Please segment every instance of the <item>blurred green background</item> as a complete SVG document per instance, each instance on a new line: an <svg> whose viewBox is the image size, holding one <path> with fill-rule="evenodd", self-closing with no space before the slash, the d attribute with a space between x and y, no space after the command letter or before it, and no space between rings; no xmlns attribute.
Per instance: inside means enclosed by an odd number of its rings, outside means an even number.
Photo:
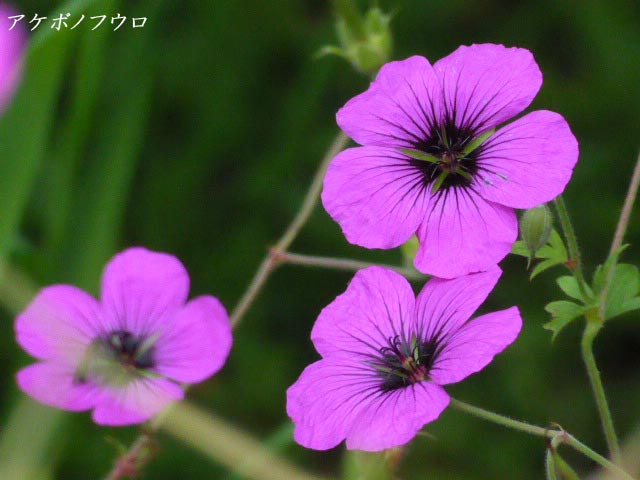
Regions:
<svg viewBox="0 0 640 480"><path fill-rule="evenodd" d="M44 24L31 34L30 57L20 92L0 123L0 254L27 273L35 284L74 283L97 293L101 268L115 252L134 244L178 255L191 274L193 295L214 293L231 311L270 245L275 242L295 213L321 157L337 131L334 114L344 102L367 87L369 81L337 57L313 58L320 47L335 42L331 4L314 0L153 1L80 0L53 6L49 1L27 0L13 4L25 16L71 14L147 16L146 27L133 30L129 24L114 33L110 26L56 32ZM544 84L532 107L563 113L580 142L580 160L565 196L574 220L589 276L606 255L640 142L640 3L635 1L579 2L568 0L511 1L384 1L379 6L393 13L394 59L420 53L434 62L462 44L489 42L530 48L544 73ZM456 398L541 425L557 422L600 452L607 451L579 355L579 325L572 325L551 345L544 304L562 297L553 280L562 270L551 270L529 283L523 259L510 257L503 262L504 278L482 309L489 311L519 304L526 322L520 338L488 368L447 390ZM235 345L224 371L208 382L193 388L188 397L262 439L286 425L285 390L316 356L308 335L319 310L345 289L351 274L284 265L273 276L235 334ZM34 478L91 479L105 475L117 454L111 438L127 444L140 432L137 428L108 429L94 426L88 414L71 414L30 406L15 386L14 373L31 361L14 342L12 305L3 305L0 314L0 464L42 466ZM418 437L408 449L399 471L400 478L459 479L543 478L544 441L481 422L449 409L426 429L434 438ZM610 323L595 345L618 431L625 438L640 429L640 327L635 313ZM293 251L399 264L399 251L368 251L347 244L338 227L319 206L293 247ZM227 470L165 435L158 435L159 453L140 478L235 478ZM329 452L314 452L285 441L281 453L309 470L336 477L341 468L342 447ZM640 258L640 217L633 216L627 238L632 245L623 259L636 264ZM3 297L20 294L21 283L3 276ZM594 466L569 452L566 457L583 473Z"/></svg>

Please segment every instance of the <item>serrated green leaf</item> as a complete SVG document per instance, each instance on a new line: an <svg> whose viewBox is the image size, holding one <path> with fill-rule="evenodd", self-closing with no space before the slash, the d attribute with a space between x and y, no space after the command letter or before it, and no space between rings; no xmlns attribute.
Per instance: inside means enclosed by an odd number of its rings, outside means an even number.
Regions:
<svg viewBox="0 0 640 480"><path fill-rule="evenodd" d="M529 258L529 252L523 240L517 240L513 245L510 253L516 255L517 255Z"/></svg>
<svg viewBox="0 0 640 480"><path fill-rule="evenodd" d="M609 271L614 267L617 262L620 255L630 245L626 244L620 247L610 255L602 265L598 265L595 272L593 278L593 289L598 295L602 290L606 281Z"/></svg>
<svg viewBox="0 0 640 480"><path fill-rule="evenodd" d="M560 264L565 263L556 259L547 259L537 264L533 270L530 276L530 280L532 280L539 274L548 269Z"/></svg>
<svg viewBox="0 0 640 480"><path fill-rule="evenodd" d="M557 278L556 282L563 292L568 296L575 299L579 300L583 300L582 292L581 294L580 290L579 285L575 277L571 276L562 276Z"/></svg>
<svg viewBox="0 0 640 480"><path fill-rule="evenodd" d="M530 276L530 280L533 280L537 275L554 266L567 263L568 258L568 254L562 239L557 231L553 229L550 235L548 244L539 249L536 253L535 258L543 260L533 270ZM513 254L529 258L530 254L529 250L523 241L516 241L513 246L511 252Z"/></svg>
<svg viewBox="0 0 640 480"><path fill-rule="evenodd" d="M635 310L640 309L640 297L635 297L623 303L619 310L619 311L616 312L615 316L621 315L628 312Z"/></svg>
<svg viewBox="0 0 640 480"><path fill-rule="evenodd" d="M581 316L588 308L588 307L564 300L551 302L545 306L545 310L552 315L552 320L544 325L544 328L553 331L552 340L554 340L560 331L573 320Z"/></svg>
<svg viewBox="0 0 640 480"><path fill-rule="evenodd" d="M584 298L579 285L575 277L571 276L561 276L556 281L559 286L564 293L570 297L575 299L580 300L585 304L589 302L593 296L593 293L588 285L584 285L590 298Z"/></svg>
<svg viewBox="0 0 640 480"><path fill-rule="evenodd" d="M638 268L630 264L621 263L616 265L610 287L607 292L606 306L605 311L605 319L609 319L619 315L627 311L633 310L637 302L631 301L637 298L640 288L640 281Z"/></svg>

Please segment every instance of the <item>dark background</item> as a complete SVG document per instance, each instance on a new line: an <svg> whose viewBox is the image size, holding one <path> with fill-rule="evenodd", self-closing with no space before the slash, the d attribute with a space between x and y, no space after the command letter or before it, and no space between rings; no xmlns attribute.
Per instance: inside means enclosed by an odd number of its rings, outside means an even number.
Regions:
<svg viewBox="0 0 640 480"><path fill-rule="evenodd" d="M330 3L317 1L159 1L149 2L80 1L53 9L48 1L13 2L28 17L69 11L76 19L81 11L150 17L144 29L78 28L73 32L53 32L46 23L30 34L34 40L22 90L0 124L0 253L22 269L36 284L73 283L96 293L102 266L114 253L132 244L178 255L191 274L192 294L214 293L231 311L270 245L275 242L297 210L323 153L336 133L335 112L347 100L367 87L369 81L337 57L314 58L319 48L335 41ZM531 49L544 73L544 84L532 107L557 111L567 119L580 144L580 159L565 195L578 234L588 277L606 255L640 143L640 3L634 1L578 2L567 0L512 1L386 1L379 4L393 13L394 59L420 54L434 62L463 44L490 42ZM483 308L488 311L519 305L526 323L518 341L483 371L448 389L453 397L544 426L557 422L601 453L607 451L579 355L580 321L570 327L552 344L543 305L562 296L554 281L561 268L546 272L529 283L523 258L510 257L501 264L506 274ZM235 345L225 369L210 381L193 388L188 397L263 439L286 424L285 391L307 364L317 358L308 335L318 312L345 288L352 274L285 266L275 273L235 334ZM86 479L104 476L118 452L108 437L128 444L138 433L138 428L107 429L94 426L88 414L55 414L53 409L32 407L15 388L14 373L30 361L14 342L12 309L5 305L0 313L0 458L9 464L23 458L43 468L34 478ZM450 409L426 429L434 438L418 437L408 449L398 474L402 478L464 479L543 478L545 441L502 429ZM611 322L596 342L596 351L616 424L623 438L638 430L640 330L636 313ZM347 244L338 227L319 206L293 247L294 251L400 264L399 251L369 251ZM160 453L140 478L231 478L225 469L163 434L158 435ZM334 476L340 471L342 447L326 453L309 451L287 441L280 452L308 469ZM638 262L639 217L632 217L624 261ZM593 465L570 453L566 456L579 471L587 472ZM3 291L21 287L5 275Z"/></svg>

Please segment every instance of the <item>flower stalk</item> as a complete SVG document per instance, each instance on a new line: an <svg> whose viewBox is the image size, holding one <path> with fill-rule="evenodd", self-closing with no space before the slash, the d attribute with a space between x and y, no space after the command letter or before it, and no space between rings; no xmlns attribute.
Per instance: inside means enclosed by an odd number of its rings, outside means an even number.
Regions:
<svg viewBox="0 0 640 480"><path fill-rule="evenodd" d="M597 366L593 352L593 343L597 334L602 327L602 323L598 320L591 320L587 316L587 323L582 336L581 345L581 353L594 395L594 396L611 458L615 464L621 465L622 459L619 444L599 370Z"/></svg>
<svg viewBox="0 0 640 480"><path fill-rule="evenodd" d="M387 265L350 259L309 255L290 252L286 252L278 255L278 259L283 262L295 265L317 267L328 269L357 272L359 270L373 266L381 266L395 271L401 274L406 278L410 280L423 281L428 279L429 277L419 272L413 268L391 265Z"/></svg>
<svg viewBox="0 0 640 480"><path fill-rule="evenodd" d="M450 406L464 412L493 423L525 433L549 439L554 447L564 444L569 446L610 471L616 474L620 479L629 480L634 480L634 478L617 465L596 452L578 440L572 435L558 427L550 428L545 428L537 426L521 421L512 419L503 415L480 408L452 398L450 400Z"/></svg>
<svg viewBox="0 0 640 480"><path fill-rule="evenodd" d="M578 283L581 292L585 297L588 297L585 278L583 273L581 256L577 241L577 237L574 229L565 203L561 194L554 201L554 203L567 244L569 254L570 268L574 274Z"/></svg>

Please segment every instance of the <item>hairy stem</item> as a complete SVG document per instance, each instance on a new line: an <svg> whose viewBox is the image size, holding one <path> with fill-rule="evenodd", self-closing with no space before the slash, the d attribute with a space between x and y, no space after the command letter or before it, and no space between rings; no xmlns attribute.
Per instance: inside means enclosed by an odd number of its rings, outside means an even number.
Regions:
<svg viewBox="0 0 640 480"><path fill-rule="evenodd" d="M294 218L270 252L265 256L248 287L230 316L232 326L236 328L257 297L270 275L278 264L278 257L282 255L296 238L300 230L308 220L316 205L321 191L325 172L330 162L344 147L349 139L344 133L340 132L336 137L327 151L314 177L301 206Z"/></svg>
<svg viewBox="0 0 640 480"><path fill-rule="evenodd" d="M350 271L357 271L361 269L373 266L378 266L387 268L397 272L411 280L424 281L429 277L412 268L390 265L379 264L349 259L308 255L289 252L284 252L277 257L283 262L303 266L313 266L330 269Z"/></svg>
<svg viewBox="0 0 640 480"><path fill-rule="evenodd" d="M559 431L536 426L522 421L512 419L506 416L489 411L452 398L450 400L450 406L457 409L491 422L529 434L552 439Z"/></svg>
<svg viewBox="0 0 640 480"><path fill-rule="evenodd" d="M569 259L572 263L571 270L573 271L582 294L587 297L586 283L582 267L582 262L576 235L565 203L563 198L560 194L554 201L554 203L567 244L569 255Z"/></svg>
<svg viewBox="0 0 640 480"><path fill-rule="evenodd" d="M620 449L611 414L600 375L593 352L593 343L597 334L602 326L602 322L595 322L587 319L587 324L583 333L581 344L581 350L583 359L593 392L600 418L602 427L612 460L617 464L621 464L622 460Z"/></svg>
<svg viewBox="0 0 640 480"><path fill-rule="evenodd" d="M632 210L640 183L640 154L638 155L634 169L624 202L623 207L617 225L609 252L609 258L621 247L629 222ZM614 276L615 268L611 268L608 273L603 287L600 294L599 315L603 322L606 318L605 314L606 310L607 296Z"/></svg>
<svg viewBox="0 0 640 480"><path fill-rule="evenodd" d="M589 378L605 436L612 460L619 465L621 461L621 454L610 411L603 386L593 352L593 342L605 319L606 293L614 269L612 268L600 298L600 305L597 318L591 318L587 315L587 321L581 343L582 356ZM568 245L570 257L575 263L573 270L583 295L587 296L579 251L576 236L570 221L569 215L563 199L560 195L555 201L555 204L565 237ZM633 180L628 193L624 208L612 246L612 252L620 246L629 217L631 206L637 190L639 180ZM636 163L636 169L640 178L640 168Z"/></svg>
<svg viewBox="0 0 640 480"><path fill-rule="evenodd" d="M623 239L626 232L635 200L640 184L640 153L637 158L630 183L616 229L612 243L610 248L609 255L612 255L622 244Z"/></svg>
<svg viewBox="0 0 640 480"><path fill-rule="evenodd" d="M551 429L541 427L507 417L460 401L451 397L450 404L452 407L477 417L493 423L525 433L549 439L554 446L562 444L568 445L608 470L618 475L619 478L626 480L636 480L621 468L585 445L570 434L558 427Z"/></svg>

